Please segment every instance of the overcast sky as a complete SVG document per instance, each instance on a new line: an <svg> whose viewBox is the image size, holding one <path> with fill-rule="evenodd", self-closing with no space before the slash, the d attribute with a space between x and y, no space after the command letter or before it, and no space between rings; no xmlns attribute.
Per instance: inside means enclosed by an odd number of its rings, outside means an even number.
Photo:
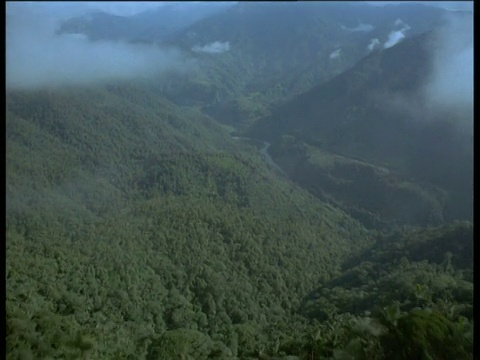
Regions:
<svg viewBox="0 0 480 360"><path fill-rule="evenodd" d="M149 78L168 70L184 71L189 68L190 60L174 49L165 49L157 46L135 45L122 42L92 42L80 34L68 34L56 35L55 30L61 20L96 9L100 9L119 15L133 14L157 6L164 6L165 3L126 2L122 3L90 2L8 2L6 24L6 83L8 88L33 88L71 84L88 84L94 81L108 81L112 79Z"/></svg>
<svg viewBox="0 0 480 360"><path fill-rule="evenodd" d="M7 15L9 10L19 6L33 8L49 9L53 16L57 16L63 19L93 11L102 11L116 15L125 16L134 15L150 9L168 5L181 3L183 6L193 2L167 2L131 1L120 2L116 1L69 1L65 2L59 1L21 1L22 5L18 2L7 2ZM224 5L226 2L204 2L206 6ZM228 2L230 4L235 4L235 2ZM194 3L198 4L203 2L194 2Z"/></svg>
<svg viewBox="0 0 480 360"><path fill-rule="evenodd" d="M95 10L99 10L118 15L132 15L154 8L168 5L173 2L6 2L6 52L7 86L41 86L46 83L51 84L58 84L75 82L84 83L100 79L135 77L149 77L166 69L187 69L186 62L190 60L183 57L178 51L151 46L143 46L124 43L90 42L80 35L55 35L55 29L60 21ZM469 68L469 74L461 79L469 79L471 74L470 67L458 66L460 60L469 64L472 57L469 51L454 61L443 53L441 64L455 64L455 70ZM473 9L473 2L449 2L428 2L428 4L451 9ZM226 43L214 43L197 48L198 51L217 52L228 51L230 44ZM367 2L378 6L402 2ZM461 77L450 77L441 83L449 84L452 78L457 80ZM222 3L204 2L205 6L215 6ZM450 42L458 42L458 36L454 35ZM190 2L182 2L182 6L188 6ZM234 5L235 1L228 4Z"/></svg>
<svg viewBox="0 0 480 360"><path fill-rule="evenodd" d="M92 11L98 10L117 15L126 16L137 14L147 10L180 2L159 2L139 1L133 2L129 1L121 2L113 1L109 2L105 1L86 1L82 2L76 1L66 2L38 1L26 1L22 2L7 2L7 14L13 9L18 7L23 8L27 7L32 8L48 9L50 16L60 19L60 20ZM426 5L439 7L452 10L468 10L473 11L473 1L385 1L366 1L369 5L382 6L390 4L413 3L421 3ZM215 4L234 4L237 2L205 2L205 6L211 6ZM182 4L186 5L193 2L181 2ZM203 2L194 2L198 4Z"/></svg>
<svg viewBox="0 0 480 360"><path fill-rule="evenodd" d="M473 11L473 1L365 1L370 5L383 6L391 4L414 3L416 3L443 8L449 10L464 10Z"/></svg>

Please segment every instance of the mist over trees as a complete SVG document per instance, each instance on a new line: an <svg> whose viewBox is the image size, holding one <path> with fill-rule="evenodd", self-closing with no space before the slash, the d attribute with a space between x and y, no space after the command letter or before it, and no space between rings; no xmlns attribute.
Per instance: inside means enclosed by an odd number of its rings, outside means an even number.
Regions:
<svg viewBox="0 0 480 360"><path fill-rule="evenodd" d="M473 346L473 10L448 8L448 4L307 2L29 3L6 3L6 354L9 359L471 359Z"/></svg>

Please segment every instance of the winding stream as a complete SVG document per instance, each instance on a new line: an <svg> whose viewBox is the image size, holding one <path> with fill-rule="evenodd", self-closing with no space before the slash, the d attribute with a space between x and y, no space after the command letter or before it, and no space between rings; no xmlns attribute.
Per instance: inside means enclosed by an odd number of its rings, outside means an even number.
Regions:
<svg viewBox="0 0 480 360"><path fill-rule="evenodd" d="M261 149L259 150L267 165L280 172L282 175L287 177L286 173L284 172L280 166L278 166L268 152L269 147L270 149L271 143L257 139L246 137L240 137L232 136L232 139L236 140L245 141L256 143L262 145Z"/></svg>

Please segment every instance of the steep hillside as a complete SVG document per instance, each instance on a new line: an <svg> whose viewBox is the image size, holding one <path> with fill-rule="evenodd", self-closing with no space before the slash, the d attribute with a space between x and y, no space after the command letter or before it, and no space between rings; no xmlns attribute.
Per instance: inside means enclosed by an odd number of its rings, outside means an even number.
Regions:
<svg viewBox="0 0 480 360"><path fill-rule="evenodd" d="M308 190L319 198L341 208L370 228L384 229L396 224L424 225L426 224L437 225L446 220L444 212L449 197L447 192L439 187L431 184L416 181L398 172L360 160L339 155L305 143L292 136L285 136L269 148L270 154L288 177Z"/></svg>
<svg viewBox="0 0 480 360"><path fill-rule="evenodd" d="M468 43L474 27L451 33L429 32L443 20L444 10L413 4L376 7L363 3L315 2L244 2L215 5L191 2L170 4L132 16L92 13L69 20L54 31L55 18L81 10L84 4L10 3L7 32L6 151L6 357L13 360L38 359L210 359L291 360L360 359L366 360L471 359L473 343L473 143L468 70L474 52ZM432 89L425 86L440 71L443 75L434 95L445 100L431 103ZM460 23L470 25L471 14L462 12ZM439 41L450 37L452 47ZM130 3L130 10L146 4Z"/></svg>
<svg viewBox="0 0 480 360"><path fill-rule="evenodd" d="M445 218L472 219L473 139L471 132L458 124L467 124L471 116L468 112L432 112L422 92L432 70L432 49L435 44L433 34L425 34L408 40L387 50L372 53L348 71L283 105L270 116L260 120L249 129L246 135L274 142L271 154L278 161L301 165L299 156L306 160L304 152L299 152L290 144L305 143L313 151L323 151L362 161L373 166L384 167L398 175L395 183L414 182L424 188L426 182L447 191L447 198L439 194L434 201L443 203L441 212ZM302 171L293 170L297 176L303 176L304 180L299 182L311 189L315 181L322 182L318 176L310 176L305 173L331 172L320 163L312 160ZM366 196L380 200L376 194L366 194ZM287 140L284 135L293 136L293 142ZM338 193L344 193L346 187L341 187ZM421 216L429 216L428 211Z"/></svg>
<svg viewBox="0 0 480 360"><path fill-rule="evenodd" d="M443 227L419 230L405 229L396 231L378 242L362 255L345 262L343 274L318 288L307 297L300 307L305 315L319 321L318 331L312 334L306 347L313 358L327 358L341 354L344 358L367 359L401 359L421 357L470 359L473 348L473 266L472 249L473 227L468 222L458 222Z"/></svg>
<svg viewBox="0 0 480 360"><path fill-rule="evenodd" d="M351 146L367 144L364 138L369 135L374 140L375 133L382 134L381 139L390 139L389 133L395 133L402 127L407 127L405 115L387 106L386 101L379 96L384 93L412 98L428 76L432 64L428 43L432 37L425 34L388 49L374 52L363 59L351 69L301 95L281 106L269 117L260 120L249 130L249 134L272 140L283 134L294 132L304 135L310 133L311 140L317 140L332 150L343 150L352 139L341 139L349 134L354 127L361 133L354 132L358 139ZM382 156L383 152L374 152L370 150L369 156ZM396 119L383 120L388 115L396 115ZM384 146L390 145L393 149L398 147L386 140ZM361 149L354 148L357 155L362 155ZM382 130L376 128L383 125ZM372 128L372 123L378 126ZM373 129L374 134L370 134Z"/></svg>
<svg viewBox="0 0 480 360"><path fill-rule="evenodd" d="M93 89L65 89L61 91L11 92L7 93L7 351L10 358L69 357L90 351L93 358L119 358L147 353L151 342L161 334L178 329L190 329L188 334L202 333L223 356L245 356L270 340L267 333L255 341L242 339L244 331L259 331L275 321L289 322L301 300L317 283L338 274L342 258L364 248L372 241L364 228L340 211L320 202L305 192L269 172L255 148L231 139L226 131L201 114L181 109L161 98L154 97L133 86L124 84Z"/></svg>
<svg viewBox="0 0 480 360"><path fill-rule="evenodd" d="M216 62L224 68L229 75L236 74L241 76L233 96L222 89L222 83L232 84L229 77L213 85L218 89L218 97L204 109L220 121L239 126L249 123L270 111L272 107L348 69L369 52L368 46L373 39L377 39L380 45L386 43L390 33L398 28L395 22L400 21L408 24L408 30L403 33L408 37L432 29L441 22L443 10L415 5L404 5L396 9L371 7L365 4L350 4L313 2L297 3L253 3L240 3L225 12L205 19L191 26L176 37L171 43L180 44L185 50L215 42L229 43L229 50L221 54L204 54L212 61Z"/></svg>
<svg viewBox="0 0 480 360"><path fill-rule="evenodd" d="M447 353L459 360L471 356L472 333L471 300L471 225L467 223L425 231L397 231L386 237L367 230L336 207L326 204L269 170L255 147L231 138L224 128L197 112L178 107L133 85L120 84L86 89L63 89L59 91L8 91L7 107L6 326L6 351L9 359L46 358L116 358L167 359L186 357L201 359L323 358L341 354L368 359L390 358L392 349L409 349L398 359L410 359L422 346L428 354ZM350 286L356 275L363 282L353 284L362 290L351 291ZM405 269L416 277L395 278ZM410 292L398 293L398 283ZM423 333L420 343L415 333Z"/></svg>

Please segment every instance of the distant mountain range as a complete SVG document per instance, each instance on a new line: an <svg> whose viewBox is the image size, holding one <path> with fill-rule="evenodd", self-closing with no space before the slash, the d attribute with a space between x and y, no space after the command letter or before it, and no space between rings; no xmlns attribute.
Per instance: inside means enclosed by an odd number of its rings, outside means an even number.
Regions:
<svg viewBox="0 0 480 360"><path fill-rule="evenodd" d="M95 11L84 15L73 17L61 23L56 33L84 34L91 40L111 40L116 41L120 40L138 42L160 42L165 40L176 32L185 28L204 18L226 9L231 5L225 2L213 5L202 3L173 3L167 4L136 14L128 16L124 16L116 15L100 11Z"/></svg>
<svg viewBox="0 0 480 360"><path fill-rule="evenodd" d="M365 143L368 136L379 141L385 138L389 132L396 133L405 125L405 114L392 109L392 106L386 106L389 99L385 96L414 97L429 74L431 67L427 44L431 40L431 36L425 34L405 41L401 44L385 51L375 51L353 67L327 82L317 86L286 103L274 111L272 115L259 121L250 129L249 134L273 140L280 135L294 131L306 137L311 141L324 141L329 149L340 152L348 144L353 145L351 138L341 138L356 129L357 143ZM383 146L397 148L397 144L386 141ZM422 105L420 97L417 97L418 105ZM372 133L372 130L380 134Z"/></svg>
<svg viewBox="0 0 480 360"><path fill-rule="evenodd" d="M35 42L36 22L16 22L25 32L9 43L37 46L37 51L11 51L7 60L24 62L34 69L22 78L42 76L47 80L36 87L7 87L6 98L6 352L9 359L309 359L472 359L473 343L473 123L469 89L470 73L462 71L473 63L473 28L451 33L444 29L446 10L414 4L377 7L362 3L322 2L244 2L228 4L176 3L128 17L97 12L65 21L56 34L83 34L63 37L48 50ZM51 72L39 71L39 55L45 53L63 65L60 49L85 54L84 62L98 70L102 53L114 68L116 60L150 46L162 55L162 47L179 49L175 68L137 73L121 67L99 81L54 83ZM457 23L474 22L468 12ZM430 92L431 83L446 91ZM146 52L149 62L162 61ZM122 52L109 51L119 44Z"/></svg>
<svg viewBox="0 0 480 360"><path fill-rule="evenodd" d="M472 158L472 137L457 131L453 123L469 114L453 113L431 114L421 88L434 70L433 55L436 39L432 31L447 22L447 10L419 4L406 4L377 7L362 3L307 2L297 3L240 2L229 6L210 6L198 4L186 17L186 8L179 3L166 6L130 17L121 17L100 13L70 19L60 26L60 33L83 33L93 40L119 40L159 44L181 49L186 56L196 60L198 67L194 73L165 75L155 83L149 85L152 90L179 105L197 107L220 122L244 131L251 125L246 135L274 142L271 150L279 152L285 143L281 136L290 135L311 147L349 158L359 159L375 166L384 166L405 177L430 183L453 192L450 196L457 204L449 203L447 213L470 217L471 209L466 212L457 210L471 198ZM440 144L436 138L444 139Z"/></svg>
<svg viewBox="0 0 480 360"><path fill-rule="evenodd" d="M351 67L371 51L432 29L440 23L446 10L415 4L375 7L364 3L352 4L321 2L282 3L254 2L240 2L229 7L200 6L187 14L180 4L166 6L130 17L120 17L103 13L91 14L71 19L63 23L59 29L59 33L83 33L93 40L119 40L154 43L177 47L200 62L199 70L195 76L173 76L164 88L168 97L177 103L202 105L206 111L220 121L235 125L246 123L269 113L272 107L321 83Z"/></svg>
<svg viewBox="0 0 480 360"><path fill-rule="evenodd" d="M389 49L373 52L349 70L282 105L269 116L259 120L245 133L249 136L268 140L277 145L277 157L287 135L312 147L379 166L384 166L419 182L428 182L450 191L448 216L472 217L473 177L473 137L471 131L464 131L461 125L472 116L470 108L460 112L433 113L423 92L424 86L432 71L432 52L435 47L435 38L432 33L426 33L406 40L402 43ZM282 156L285 161L285 148ZM465 210L458 212L459 207ZM310 176L309 181L315 181Z"/></svg>

